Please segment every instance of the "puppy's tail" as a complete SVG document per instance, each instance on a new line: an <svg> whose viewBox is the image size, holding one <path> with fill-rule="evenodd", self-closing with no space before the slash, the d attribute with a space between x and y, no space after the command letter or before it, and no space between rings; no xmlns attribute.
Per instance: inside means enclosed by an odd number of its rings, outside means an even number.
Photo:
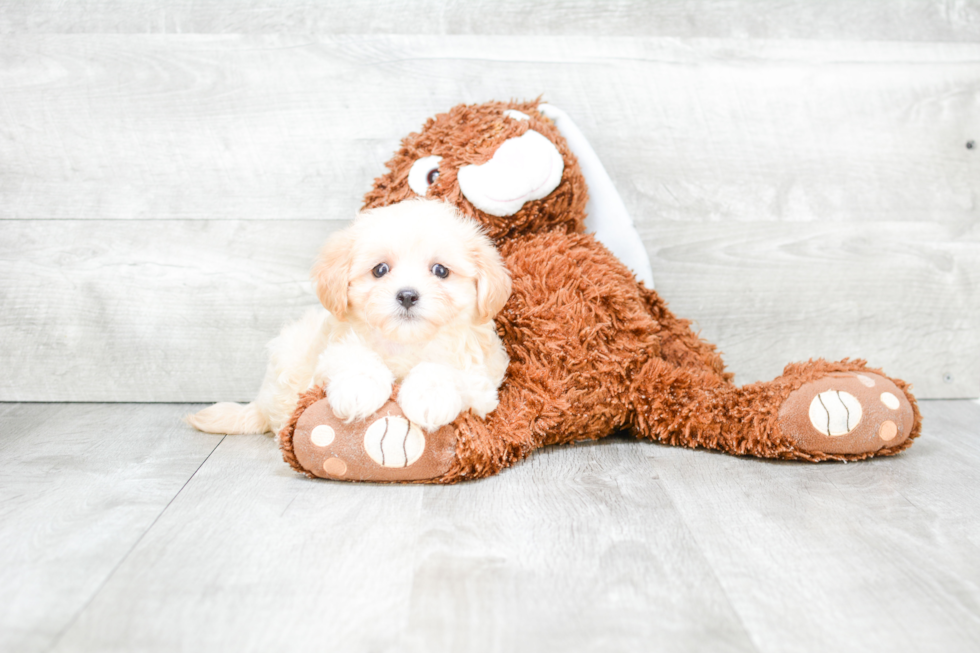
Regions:
<svg viewBox="0 0 980 653"><path fill-rule="evenodd" d="M229 402L220 402L193 414L187 415L184 420L198 430L209 433L224 434L262 434L270 431L271 427L266 416L252 402L246 405Z"/></svg>

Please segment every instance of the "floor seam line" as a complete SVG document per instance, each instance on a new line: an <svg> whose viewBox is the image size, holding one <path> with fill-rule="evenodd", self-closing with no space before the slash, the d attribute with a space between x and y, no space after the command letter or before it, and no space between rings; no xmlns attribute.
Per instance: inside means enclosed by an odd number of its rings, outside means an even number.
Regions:
<svg viewBox="0 0 980 653"><path fill-rule="evenodd" d="M74 615L59 631L47 650L51 651L56 648L63 637L74 625L84 612L101 592L118 570L132 554L141 542L180 495L221 444L228 435L223 435L213 448L155 517L152 521L110 571L81 607L76 611Z"/></svg>
<svg viewBox="0 0 980 653"><path fill-rule="evenodd" d="M657 481L663 488L664 493L678 517L685 530L696 544L701 555L732 611L741 626L754 650L758 653L763 652L741 613L735 605L728 591L718 575L716 568L707 555L704 545L691 528L685 516L680 510L670 491L669 485L664 477L660 474L657 469ZM657 458L649 455L648 459L653 463Z"/></svg>

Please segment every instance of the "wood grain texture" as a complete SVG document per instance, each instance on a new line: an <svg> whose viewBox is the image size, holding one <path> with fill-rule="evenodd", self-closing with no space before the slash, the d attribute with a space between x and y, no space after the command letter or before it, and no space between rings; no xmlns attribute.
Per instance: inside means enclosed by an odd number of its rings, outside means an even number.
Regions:
<svg viewBox="0 0 980 653"><path fill-rule="evenodd" d="M625 438L576 446L544 449L500 480L426 490L406 641L409 650L496 651L542 650L625 651L755 650L750 636L719 587L713 571L704 564L681 515L676 510L655 470L645 463L642 446Z"/></svg>
<svg viewBox="0 0 980 653"><path fill-rule="evenodd" d="M12 400L117 401L147 401L214 400L222 397L250 400L258 389L266 365L265 345L287 321L298 318L306 307L318 305L309 281L309 268L322 241L339 223L326 221L10 221L0 238L0 310L6 315L0 324L4 360L8 370L0 394Z"/></svg>
<svg viewBox="0 0 980 653"><path fill-rule="evenodd" d="M648 450L677 508L718 575L719 581L761 652L832 650L968 651L980 648L980 528L977 524L980 440L980 404L965 402L927 402L923 404L924 429L922 438L901 457L851 465L764 464L720 455L692 455L687 451L665 448Z"/></svg>
<svg viewBox="0 0 980 653"><path fill-rule="evenodd" d="M701 643L717 651L753 651L749 638L636 443L628 440L573 448L552 449L498 479L452 487L349 485L306 480L285 467L268 438L228 437L53 650L160 651L195 649L214 651L312 650L351 651L431 651L640 650L687 651Z"/></svg>
<svg viewBox="0 0 980 653"><path fill-rule="evenodd" d="M88 33L185 33L276 32L446 34L550 34L746 38L789 38L921 41L974 41L980 38L980 7L968 0L942 2L931 0L891 0L887 2L854 2L850 0L689 0L685 2L650 2L642 0L553 0L535 3L528 0L476 0L463 3L446 0L382 0L366 4L330 0L311 3L306 0L182 1L143 1L138 5L118 0L83 0L65 4L56 0L7 1L0 4L0 34L47 32Z"/></svg>
<svg viewBox="0 0 980 653"><path fill-rule="evenodd" d="M4 588L0 606L0 650L24 653L47 650L76 617L220 441L220 437L193 433L179 420L188 407L157 405L7 405L0 416L0 452L5 460L0 471L0 584Z"/></svg>
<svg viewBox="0 0 980 653"><path fill-rule="evenodd" d="M352 36L344 37L43 35L5 38L0 45L0 208L0 219L317 219L352 212L403 136L419 128L427 117L461 102L544 96L574 117L591 140L635 218L718 221L977 220L980 149L967 150L966 142L980 139L979 45L582 38Z"/></svg>
<svg viewBox="0 0 980 653"><path fill-rule="evenodd" d="M914 383L920 397L980 396L978 224L980 149L965 147L980 134L980 46L975 43L886 43L582 37L456 36L193 36L49 34L13 36L0 41L0 298L6 379L0 382L0 400L199 401L251 398L262 374L265 342L314 300L305 293L306 272L319 242L353 212L401 138L430 115L460 102L543 94L576 118L611 173L653 256L658 287L679 315L697 320L707 338L719 344L742 382L773 378L787 361L812 357L862 357Z"/></svg>
<svg viewBox="0 0 980 653"><path fill-rule="evenodd" d="M308 283L308 270L321 241L342 223L335 221L9 221L0 236L0 298L2 354L6 374L0 381L0 397L10 401L191 401L250 400L257 391L266 363L265 345L283 325L317 303ZM822 356L833 359L860 356L913 383L918 397L972 397L980 394L980 232L927 223L823 223L717 224L662 222L642 230L660 291L677 314L694 319L705 337L719 345L739 383L774 378L788 362Z"/></svg>
<svg viewBox="0 0 980 653"><path fill-rule="evenodd" d="M325 483L299 476L283 463L274 441L264 436L227 437L218 449L134 551L52 651L271 651L349 651L390 650L407 621L423 493L422 486L390 486Z"/></svg>
<svg viewBox="0 0 980 653"><path fill-rule="evenodd" d="M177 418L193 406L0 404L3 452L0 575L6 589L0 629L3 650L30 651L437 651L648 651L970 651L980 646L980 526L974 518L980 508L980 401L925 401L923 437L898 457L855 464L800 464L736 458L619 438L576 446L545 449L495 478L452 487L358 485L309 480L289 470L270 439L260 436L213 437L194 432Z"/></svg>
<svg viewBox="0 0 980 653"><path fill-rule="evenodd" d="M718 345L738 384L773 379L788 362L820 357L835 361L846 357L867 359L871 365L912 383L918 398L973 397L980 395L980 226L975 223L958 227L929 222L833 223L729 223L693 225L667 221L651 224L641 231L651 257L658 290L676 314L692 319L704 338Z"/></svg>

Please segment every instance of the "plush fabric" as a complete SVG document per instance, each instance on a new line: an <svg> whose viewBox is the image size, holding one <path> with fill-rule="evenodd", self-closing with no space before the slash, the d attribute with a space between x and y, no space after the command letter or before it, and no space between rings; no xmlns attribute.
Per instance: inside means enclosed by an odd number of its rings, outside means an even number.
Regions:
<svg viewBox="0 0 980 653"><path fill-rule="evenodd" d="M896 453L908 447L921 430L921 417L907 384L868 367L864 360L812 361L787 365L780 378L736 388L712 344L699 339L688 322L673 315L664 301L592 235L583 233L588 191L576 159L558 129L537 109L538 101L460 105L427 121L420 132L409 135L365 198L366 209L417 197L408 180L413 163L426 157L441 157L425 196L451 202L484 226L499 248L513 279L513 294L495 322L511 360L496 410L482 420L466 412L452 424L455 450L443 446L445 473L413 481L449 483L495 474L543 446L599 438L621 431L669 445L712 449L738 455L804 460L855 460ZM531 130L536 131L554 144L565 163L560 184L546 197L525 202L513 215L494 216L477 209L456 182L459 168L487 163L502 144ZM323 394L316 388L301 402L293 421L279 434L285 458L300 470L291 443L297 419ZM852 409L855 415L820 412L827 392L841 394L831 411ZM361 472L356 480L389 480ZM841 419L849 431L837 435ZM854 401L865 407L858 419ZM363 428L349 437L363 438ZM519 111L525 119L506 112Z"/></svg>

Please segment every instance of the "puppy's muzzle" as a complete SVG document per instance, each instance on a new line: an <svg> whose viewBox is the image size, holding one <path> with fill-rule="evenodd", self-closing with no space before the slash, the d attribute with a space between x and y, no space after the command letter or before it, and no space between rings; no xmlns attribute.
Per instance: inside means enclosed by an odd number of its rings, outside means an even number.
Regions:
<svg viewBox="0 0 980 653"><path fill-rule="evenodd" d="M396 299L400 305L407 310L412 308L418 301L420 297L418 291L412 288L403 288L397 292Z"/></svg>

